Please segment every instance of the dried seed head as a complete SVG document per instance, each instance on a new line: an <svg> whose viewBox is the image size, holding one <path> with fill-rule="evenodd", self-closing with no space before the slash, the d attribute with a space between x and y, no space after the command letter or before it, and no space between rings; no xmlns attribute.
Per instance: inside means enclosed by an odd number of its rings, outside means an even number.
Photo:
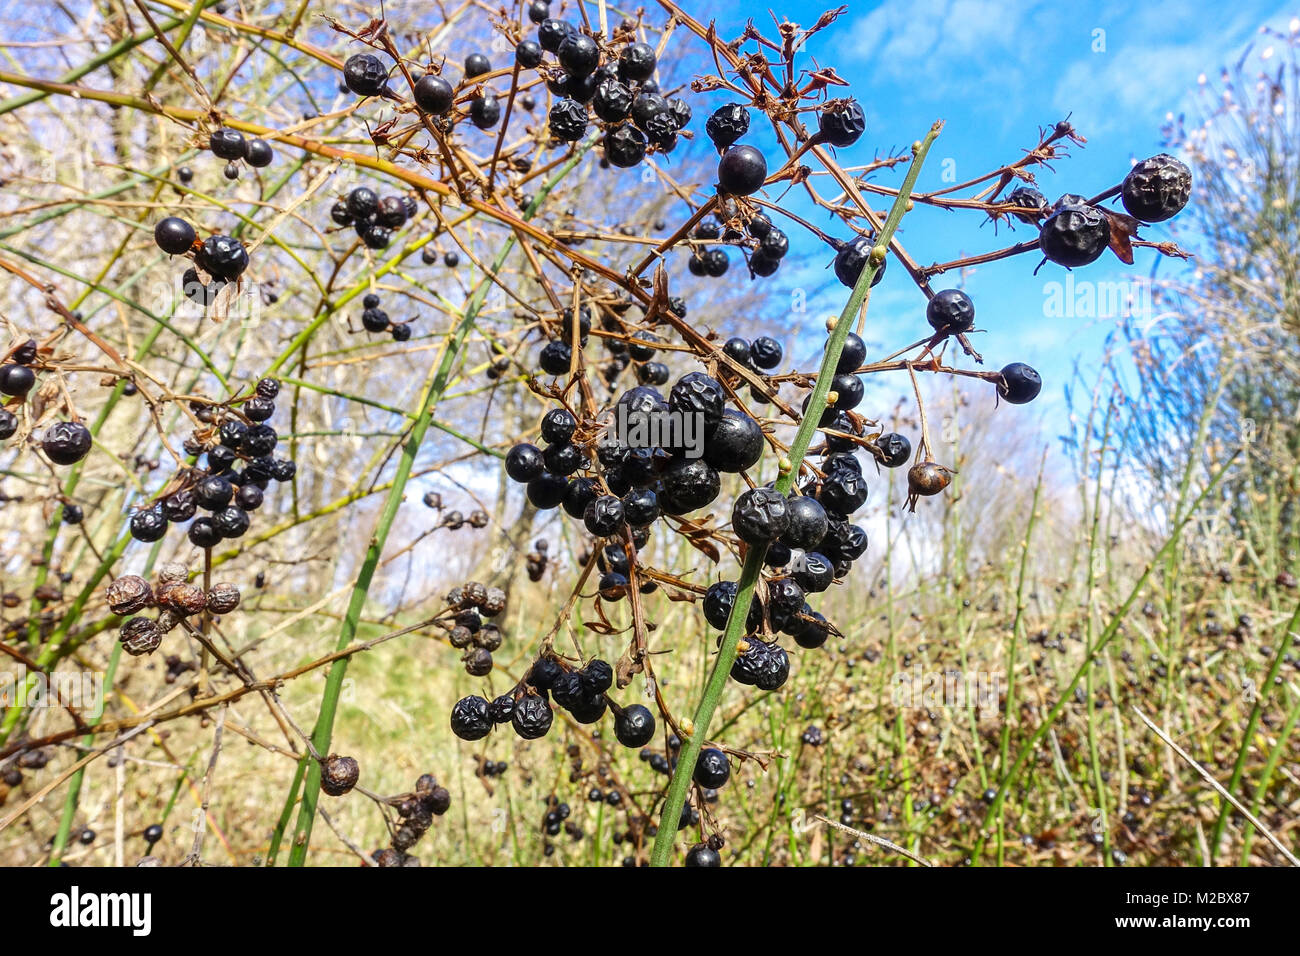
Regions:
<svg viewBox="0 0 1300 956"><path fill-rule="evenodd" d="M487 513L479 508L470 513L468 521L472 527L479 529L486 527L489 522L489 517Z"/></svg>
<svg viewBox="0 0 1300 956"><path fill-rule="evenodd" d="M485 616L493 617L504 611L506 604L506 594L502 589L494 587L488 588L484 602L479 606Z"/></svg>
<svg viewBox="0 0 1300 956"><path fill-rule="evenodd" d="M220 583L215 585L207 592L206 599L207 609L215 614L227 614L233 612L240 604L240 591L236 585L228 583Z"/></svg>
<svg viewBox="0 0 1300 956"><path fill-rule="evenodd" d="M207 596L202 587L195 584L186 583L176 585L168 590L166 601L168 606L183 616L189 616L200 613L207 607Z"/></svg>
<svg viewBox="0 0 1300 956"><path fill-rule="evenodd" d="M908 472L909 493L913 495L926 496L932 496L940 493L949 485L953 472L949 469L932 461L924 461L916 464Z"/></svg>
<svg viewBox="0 0 1300 956"><path fill-rule="evenodd" d="M331 754L322 762L321 788L329 796L340 796L352 790L359 779L359 765L353 757Z"/></svg>
<svg viewBox="0 0 1300 956"><path fill-rule="evenodd" d="M482 647L476 647L467 651L463 658L466 671L470 676L481 677L491 672L493 665L492 654Z"/></svg>
<svg viewBox="0 0 1300 956"><path fill-rule="evenodd" d="M481 607L487 598L487 590L484 585L476 581L472 581L465 583L462 587L462 591L466 602L475 607Z"/></svg>
<svg viewBox="0 0 1300 956"><path fill-rule="evenodd" d="M146 580L136 575L124 575L111 582L107 589L107 600L110 608L115 614L124 615L134 614L153 604L154 598L152 589Z"/></svg>
<svg viewBox="0 0 1300 956"><path fill-rule="evenodd" d="M159 589L164 585L180 583L188 580L189 570L187 566L178 562L167 562L158 571L157 582Z"/></svg>
<svg viewBox="0 0 1300 956"><path fill-rule="evenodd" d="M501 646L503 638L502 634L499 628L492 624L488 624L481 628L476 636L476 640L479 646L488 651L496 651Z"/></svg>
<svg viewBox="0 0 1300 956"><path fill-rule="evenodd" d="M165 608L160 613L156 621L156 625L161 633L169 633L179 624L181 616L175 611L169 608Z"/></svg>
<svg viewBox="0 0 1300 956"><path fill-rule="evenodd" d="M152 653L161 645L162 634L155 622L146 618L136 617L127 620L121 629L119 639L125 651L134 656L140 656Z"/></svg>

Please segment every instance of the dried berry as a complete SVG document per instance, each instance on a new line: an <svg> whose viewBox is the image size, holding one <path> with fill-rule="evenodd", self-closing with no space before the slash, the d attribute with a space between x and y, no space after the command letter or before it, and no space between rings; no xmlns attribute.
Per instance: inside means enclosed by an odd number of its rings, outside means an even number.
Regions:
<svg viewBox="0 0 1300 956"><path fill-rule="evenodd" d="M236 585L228 583L218 583L208 590L206 597L206 608L214 614L228 614L236 610L239 605L241 596L239 589Z"/></svg>
<svg viewBox="0 0 1300 956"><path fill-rule="evenodd" d="M108 605L114 614L127 615L136 613L155 603L152 589L146 580L136 575L124 575L111 582L106 593Z"/></svg>
<svg viewBox="0 0 1300 956"><path fill-rule="evenodd" d="M328 795L337 797L347 793L353 789L359 780L359 764L353 757L331 754L321 764L321 788Z"/></svg>
<svg viewBox="0 0 1300 956"><path fill-rule="evenodd" d="M137 617L128 619L121 628L119 639L125 652L134 656L140 656L152 653L161 645L162 634L155 622L146 618Z"/></svg>

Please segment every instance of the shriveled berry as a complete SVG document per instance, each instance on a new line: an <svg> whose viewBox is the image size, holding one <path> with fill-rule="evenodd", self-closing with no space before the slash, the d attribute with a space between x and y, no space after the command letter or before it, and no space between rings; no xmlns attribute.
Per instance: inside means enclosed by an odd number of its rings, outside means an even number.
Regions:
<svg viewBox="0 0 1300 956"><path fill-rule="evenodd" d="M529 692L514 704L511 720L514 730L521 738L529 740L543 737L549 730L553 721L553 711L544 697Z"/></svg>
<svg viewBox="0 0 1300 956"><path fill-rule="evenodd" d="M555 103L552 107L549 116L549 128L552 135L562 142L574 142L581 138L587 129L588 119L586 107L572 99L564 98Z"/></svg>
<svg viewBox="0 0 1300 956"><path fill-rule="evenodd" d="M725 150L731 146L749 130L750 120L748 109L741 104L733 103L720 107L711 114L705 125L705 132L719 150Z"/></svg>
<svg viewBox="0 0 1300 956"><path fill-rule="evenodd" d="M604 155L611 165L620 168L630 168L640 163L645 155L647 142L645 135L631 124L623 124L614 128L607 133L604 140Z"/></svg>
<svg viewBox="0 0 1300 956"><path fill-rule="evenodd" d="M616 533L623 523L624 519L623 505L620 499L611 495L606 495L597 498L588 505L584 514L584 523L588 531L596 537L609 537Z"/></svg>
<svg viewBox="0 0 1300 956"><path fill-rule="evenodd" d="M617 70L619 75L623 80L637 82L649 80L653 74L657 63L654 49L646 43L636 42L624 48L619 57Z"/></svg>
<svg viewBox="0 0 1300 956"><path fill-rule="evenodd" d="M471 741L482 739L491 731L492 723L489 713L489 702L480 696L472 695L461 699L453 707L450 717L450 723L453 733L462 740Z"/></svg>
<svg viewBox="0 0 1300 956"><path fill-rule="evenodd" d="M50 461L58 465L71 465L85 458L92 445L92 438L88 429L81 422L66 421L55 423L46 430L42 439L42 450Z"/></svg>
<svg viewBox="0 0 1300 956"><path fill-rule="evenodd" d="M347 793L353 789L359 780L359 764L353 757L331 754L321 764L321 788L327 795L337 797Z"/></svg>
<svg viewBox="0 0 1300 956"><path fill-rule="evenodd" d="M119 639L124 651L133 656L142 656L153 652L160 646L162 635L154 621L137 617L126 621L120 631Z"/></svg>
<svg viewBox="0 0 1300 956"><path fill-rule="evenodd" d="M677 459L664 471L662 491L658 499L662 510L669 514L680 516L697 510L709 504L716 499L720 491L720 481L717 471L701 459Z"/></svg>
<svg viewBox="0 0 1300 956"><path fill-rule="evenodd" d="M1137 219L1147 222L1160 222L1170 219L1185 207L1191 195L1192 179L1189 167L1169 154L1159 154L1137 163L1124 179L1121 189L1121 199L1126 210Z"/></svg>
<svg viewBox="0 0 1300 956"><path fill-rule="evenodd" d="M876 441L875 446L879 453L878 460L885 466L891 468L899 467L906 463L911 454L911 445L909 440L903 435L896 433L882 434Z"/></svg>
<svg viewBox="0 0 1300 956"><path fill-rule="evenodd" d="M229 583L218 583L208 590L206 596L206 605L208 610L215 614L229 614L238 608L241 597L239 589L236 585Z"/></svg>
<svg viewBox="0 0 1300 956"><path fill-rule="evenodd" d="M195 258L195 264L215 278L231 282L239 278L249 265L249 257L246 249L239 240L229 236L215 235L205 240L197 252Z"/></svg>
<svg viewBox="0 0 1300 956"><path fill-rule="evenodd" d="M149 543L162 539L169 523L159 509L151 508L134 513L131 518L129 526L132 537L136 540Z"/></svg>
<svg viewBox="0 0 1300 956"><path fill-rule="evenodd" d="M599 64L600 50L595 41L585 34L574 31L562 39L556 51L557 58L564 70L572 76L583 77L590 75Z"/></svg>
<svg viewBox="0 0 1300 956"><path fill-rule="evenodd" d="M787 498L778 490L762 487L745 490L737 499L733 507L732 518L733 529L739 538L748 544L757 546L770 543L785 533L789 525L789 513Z"/></svg>
<svg viewBox="0 0 1300 956"><path fill-rule="evenodd" d="M949 334L965 333L974 327L975 313L973 302L965 292L957 289L947 289L936 293L927 305L926 314L928 323L938 332Z"/></svg>
<svg viewBox="0 0 1300 956"><path fill-rule="evenodd" d="M107 604L114 614L127 615L136 613L153 604L154 598L152 589L146 580L136 575L124 575L111 582L106 591Z"/></svg>
<svg viewBox="0 0 1300 956"><path fill-rule="evenodd" d="M620 122L628 118L634 98L631 89L614 77L607 77L598 84L592 99L592 107L597 116L605 122L614 123Z"/></svg>
<svg viewBox="0 0 1300 956"><path fill-rule="evenodd" d="M850 289L854 288L870 256L873 246L872 241L864 236L858 236L839 248L834 261L834 270L837 277L842 284ZM887 260L882 260L871 282L872 288L883 279Z"/></svg>
<svg viewBox="0 0 1300 956"><path fill-rule="evenodd" d="M1049 205L1048 201L1041 191L1031 187L1021 186L1011 191L1002 202L1024 210L1011 213L1016 219L1029 224L1034 224L1047 212Z"/></svg>
<svg viewBox="0 0 1300 956"><path fill-rule="evenodd" d="M1089 264L1101 257L1110 242L1110 227L1105 215L1095 207L1083 205L1062 207L1046 219L1040 230L1039 247L1045 257L1051 261L1063 266L1072 268Z"/></svg>
<svg viewBox="0 0 1300 956"><path fill-rule="evenodd" d="M358 53L349 57L344 65L344 83L350 91L360 96L378 96L385 90L387 83L387 71L378 56L368 53Z"/></svg>
<svg viewBox="0 0 1300 956"><path fill-rule="evenodd" d="M865 117L862 109L856 100L850 99L829 101L818 116L819 138L833 146L841 148L853 145L861 136L865 129Z"/></svg>

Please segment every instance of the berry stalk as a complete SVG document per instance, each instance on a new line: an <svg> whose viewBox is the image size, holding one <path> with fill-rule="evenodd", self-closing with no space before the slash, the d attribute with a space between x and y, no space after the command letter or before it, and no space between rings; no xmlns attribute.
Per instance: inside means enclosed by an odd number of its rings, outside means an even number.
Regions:
<svg viewBox="0 0 1300 956"><path fill-rule="evenodd" d="M352 593L336 647L337 652L346 649L354 640L374 573L378 566L386 540L404 496L405 487L413 469L415 458L433 419L433 411L444 392L461 345L473 327L491 286L517 241L513 235L504 245L493 262L490 274L485 276L472 296L425 394L397 467L396 473ZM305 777L301 805L294 831L288 865L301 867L305 863L320 793L321 765L309 752L304 754L287 798L281 821L286 822L298 794L298 783ZM317 753L330 753L333 723L349 659L344 656L331 665L321 706L312 735L312 745ZM551 191L580 161L597 140L593 136L580 145L543 187L523 215L524 220L530 218ZM279 829L274 836L267 863L274 860L283 831Z"/></svg>
<svg viewBox="0 0 1300 956"><path fill-rule="evenodd" d="M713 669L694 714L692 733L684 740L671 779L651 859L652 866L661 867L669 865L681 814L697 761L711 721L730 676L767 550L766 545L748 548L735 599ZM821 419L841 353L856 314L863 308L873 279L884 259L869 258L827 340L824 357L809 403L787 456L790 467L777 478L776 487L783 495L789 493ZM934 124L923 140L913 146L913 160L874 244L887 249L902 218L910 205L910 195L929 149L943 127L941 121Z"/></svg>

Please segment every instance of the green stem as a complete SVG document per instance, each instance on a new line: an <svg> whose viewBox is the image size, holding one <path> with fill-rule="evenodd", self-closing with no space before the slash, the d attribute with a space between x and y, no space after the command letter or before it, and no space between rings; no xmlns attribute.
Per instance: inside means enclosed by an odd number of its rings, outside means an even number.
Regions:
<svg viewBox="0 0 1300 956"><path fill-rule="evenodd" d="M353 590L336 647L341 652L353 642L375 570L378 566L386 540L396 517L417 454L433 418L433 412L446 388L461 347L472 328L490 289L518 239L513 235L496 256L489 274L478 284L427 388L397 467L392 486L386 499ZM298 798L298 781L302 780L302 799L292 839L288 865L301 867L306 861L320 790L321 767L308 750L303 755L281 819L287 822L288 810ZM329 754L334 720L349 658L341 658L331 665L321 706L312 736L313 748L321 755ZM543 187L523 215L529 219L558 182L573 169L596 141L594 137L585 142ZM283 830L277 827L268 856L268 865L274 862Z"/></svg>
<svg viewBox="0 0 1300 956"><path fill-rule="evenodd" d="M745 557L736 597L710 677L695 712L691 733L684 741L671 779L652 854L651 865L659 867L668 865L683 808L697 759L714 713L727 683L766 553L766 547L752 547ZM842 349L855 317L863 307L879 264L874 258L867 262L827 341L823 362L807 409L788 453L790 468L777 479L776 488L786 495L790 490L820 421ZM887 248L900 221L910 203L909 197L929 148L939 133L942 123L936 123L921 142L913 146L913 161L882 228L875 238L876 245Z"/></svg>

